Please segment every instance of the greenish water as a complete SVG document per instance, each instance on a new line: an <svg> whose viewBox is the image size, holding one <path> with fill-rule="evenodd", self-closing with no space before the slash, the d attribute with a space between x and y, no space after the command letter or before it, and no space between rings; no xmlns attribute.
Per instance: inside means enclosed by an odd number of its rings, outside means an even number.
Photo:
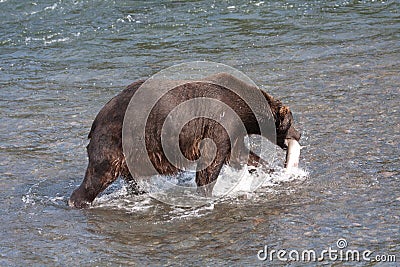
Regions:
<svg viewBox="0 0 400 267"><path fill-rule="evenodd" d="M337 239L345 238L349 249L374 251L374 255L395 255L400 262L400 142L399 100L400 96L400 3L396 1L240 1L22 1L0 0L0 112L0 199L0 264L6 266L134 265L139 266L261 266L290 264L278 260L261 262L257 258L257 252L267 245L271 248L293 250L336 248ZM191 60L206 60L224 63L243 71L259 85L291 107L302 135L301 168L309 173L307 179L283 182L275 186L267 186L248 196L230 199L215 204L214 208L186 211L160 204L147 196L123 197L121 181L110 189L94 208L87 210L70 209L66 203L71 192L82 180L87 162L85 147L92 120L103 105L127 85L140 78L148 77L166 67ZM336 262L328 261L308 265L396 266L396 263L368 262ZM305 262L290 262L294 266L301 266Z"/></svg>

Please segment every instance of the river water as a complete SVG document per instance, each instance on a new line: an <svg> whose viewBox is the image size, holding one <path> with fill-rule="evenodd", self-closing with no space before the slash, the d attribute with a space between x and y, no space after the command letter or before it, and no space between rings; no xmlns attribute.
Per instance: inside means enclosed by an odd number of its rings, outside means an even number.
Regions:
<svg viewBox="0 0 400 267"><path fill-rule="evenodd" d="M396 1L348 1L114 1L66 0L22 1L0 0L0 112L0 200L0 266L112 266L116 265L151 266L279 266L283 265L366 266L396 266L395 262L333 260L326 257L320 262L285 261L274 255L261 262L256 255L262 249L294 251L334 249L372 251L372 256L396 256L398 265L400 260L400 74L400 3ZM94 117L104 104L131 82L153 74L171 65L195 60L204 60L224 63L242 71L261 87L290 106L302 135L301 169L296 177L286 177L283 171L255 192L223 199L213 205L195 209L181 209L162 204L145 195L126 196L123 182L118 181L96 201L93 208L85 210L70 209L67 205L68 196L81 183L87 164L86 150L87 136ZM339 246L338 239L345 239L347 246Z"/></svg>

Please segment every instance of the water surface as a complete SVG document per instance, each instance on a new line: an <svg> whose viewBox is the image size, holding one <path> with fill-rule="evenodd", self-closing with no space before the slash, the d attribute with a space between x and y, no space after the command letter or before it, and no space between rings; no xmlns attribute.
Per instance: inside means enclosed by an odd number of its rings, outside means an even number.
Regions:
<svg viewBox="0 0 400 267"><path fill-rule="evenodd" d="M134 265L138 266L193 265L243 266L282 265L280 261L260 262L256 253L266 245L276 249L324 249L330 246L335 248L338 238L346 238L349 249L370 250L376 255L396 255L400 261L400 142L399 90L400 86L400 3L396 1L113 1L23 1L1 0L0 5L0 108L1 112L0 145L1 202L0 263L5 266ZM206 60L224 63L241 70L267 91L289 105L303 134L301 168L310 174L304 179L291 179L263 187L253 194L224 200L211 207L194 210L183 210L164 205L145 196L124 196L123 185L120 181L99 200L94 208L86 210L69 209L66 203L70 194L82 180L87 162L85 147L92 120L103 105L127 85L140 78L148 77L166 67L191 60ZM397 266L393 263L340 262L325 261L317 265Z"/></svg>

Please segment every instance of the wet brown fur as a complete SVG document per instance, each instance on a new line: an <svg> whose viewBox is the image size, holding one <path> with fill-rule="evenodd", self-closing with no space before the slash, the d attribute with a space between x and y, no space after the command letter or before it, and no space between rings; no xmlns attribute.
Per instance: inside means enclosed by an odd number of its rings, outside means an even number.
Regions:
<svg viewBox="0 0 400 267"><path fill-rule="evenodd" d="M129 181L135 182L134 177L146 175L140 167L141 156L137 156L137 167L130 171L127 166L122 147L122 129L125 112L131 98L144 81L142 80L133 83L112 99L100 110L93 123L88 137L91 141L87 147L89 162L85 177L82 183L72 194L69 203L76 207L85 207L91 203L98 194L106 188L120 176ZM199 82L193 82L179 86L170 91L159 100L149 116L146 128L146 142L149 158L159 173L168 175L177 173L179 170L166 159L161 144L160 133L162 125L167 114L180 103L192 98L204 96L219 100L234 108L245 125L248 134L260 134L257 121L246 103L220 83L214 84L214 78L207 83ZM250 154L250 158L241 159L239 150L244 148L242 136L234 136L234 148L232 148L227 131L218 122L205 118L198 118L189 122L183 127L179 140L182 153L190 160L195 160L202 156L207 158L207 154L201 156L201 149L207 153L207 148L201 148L200 143L203 138L212 138L218 146L216 159L206 169L196 172L196 182L198 186L212 184L216 179L223 164L228 163L236 166L242 162L247 162L254 165L258 164L259 158L254 154ZM285 149L284 138L300 139L300 134L292 127L293 119L290 109L264 91L261 91L268 103L275 121L277 138L276 144ZM234 134L236 125L232 124L230 133ZM204 192L207 195L211 194L212 186ZM218 80L222 76L216 76Z"/></svg>

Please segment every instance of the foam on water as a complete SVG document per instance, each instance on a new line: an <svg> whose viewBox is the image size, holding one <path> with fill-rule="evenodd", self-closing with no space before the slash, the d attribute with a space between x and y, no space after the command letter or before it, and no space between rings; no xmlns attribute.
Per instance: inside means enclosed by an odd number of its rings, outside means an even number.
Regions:
<svg viewBox="0 0 400 267"><path fill-rule="evenodd" d="M289 172L282 168L275 168L275 172L269 173L265 172L262 168L257 168L245 166L240 171L228 166L224 166L218 179L214 187L213 194L217 198L214 202L195 208L189 208L173 207L165 212L164 216L167 221L176 219L180 219L203 216L214 209L214 205L221 203L236 203L240 197L240 202L257 195L261 191L265 193L267 191L272 193L278 189L280 184L284 182L299 181L305 180L308 176L308 172L300 168L294 168ZM145 213L154 208L162 203L152 198L150 194L132 195L128 192L128 186L121 178L114 183L104 192L93 201L91 208L103 208L121 210L131 213L136 213L141 212ZM51 205L66 208L69 195L63 195L59 192L53 191L54 195L49 195L43 194L48 186L55 187L49 179L43 179L28 188L27 192L21 198L22 202L28 205ZM195 174L190 172L168 178L168 182L172 183L181 184L184 180L185 185L195 187ZM258 190L253 193L255 181L259 181L263 178L263 182ZM76 185L70 185L68 190L72 192ZM226 193L227 188L232 188L227 195ZM247 170L254 168L252 174ZM236 178L240 176L240 181Z"/></svg>
<svg viewBox="0 0 400 267"><path fill-rule="evenodd" d="M56 187L53 182L49 179L44 179L29 187L26 193L22 196L21 200L24 204L28 206L41 205L50 205L65 208L67 207L66 204L68 200L68 196L61 192L52 192L57 189L57 185ZM44 194L43 192L47 192L49 187L54 190L49 190L51 195Z"/></svg>
<svg viewBox="0 0 400 267"><path fill-rule="evenodd" d="M103 265L105 260L111 265L153 265L157 263L189 265L260 265L256 253L264 244L280 248L324 249L340 237L349 238L350 249L372 249L377 253L399 254L398 230L400 199L399 174L399 78L399 1L267 1L259 7L255 6L259 1L198 1L194 3L187 1L154 1L145 5L136 1L97 1L95 7L91 1L18 1L0 0L2 18L1 63L0 67L2 128L0 132L0 171L2 175L2 228L1 265L19 266L68 265ZM255 192L225 197L211 205L193 209L186 209L160 204L148 195L132 196L124 193L122 180L99 197L91 210L79 211L68 207L67 201L71 193L81 183L87 164L85 148L87 142L86 137L94 118L102 106L131 82L173 64L195 59L216 60L238 68L265 85L264 89L290 106L302 136L300 143L308 146L300 161L312 173L309 178L300 171L291 175L277 168ZM173 220L172 225L165 225L151 235L153 218L161 224ZM44 42L64 38L71 40L56 42L44 46ZM226 7L236 5L231 13ZM279 154L280 166L285 157ZM44 10L56 3L57 8Z"/></svg>
<svg viewBox="0 0 400 267"><path fill-rule="evenodd" d="M100 196L96 198L92 204L92 208L109 208L113 209L124 210L128 212L145 212L153 206L152 200L153 199L146 194L140 195L133 195L129 194L127 185L123 181L119 180L115 185Z"/></svg>
<svg viewBox="0 0 400 267"><path fill-rule="evenodd" d="M164 216L165 221L173 221L182 219L186 219L202 217L213 211L215 206L215 203L210 203L207 205L202 206L195 208L187 209L176 207L169 212L169 213Z"/></svg>
<svg viewBox="0 0 400 267"><path fill-rule="evenodd" d="M269 173L265 172L261 167L257 168L246 166L239 170L233 168L228 166L224 166L218 179L213 191L213 195L217 197L215 202L195 208L188 208L174 207L169 215L176 218L197 217L203 215L214 208L214 205L222 202L227 203L233 201L239 197L244 196L251 197L256 183L262 179L263 181L259 190L262 191L270 190L274 192L275 188L284 182L299 181L305 180L308 176L308 172L300 168L293 168L290 172L282 168L275 168L275 172ZM120 181L114 185L94 201L92 207L95 208L99 207L104 208L120 209L129 212L135 212L146 211L154 205L159 205L160 202L153 200L149 194L137 195L130 195L124 182ZM178 176L169 177L168 181L180 184L184 180L186 185L190 185L195 186L195 173L185 173ZM244 173L239 182L237 178L238 173ZM247 170L251 168L255 168L255 172L249 173ZM226 194L227 188L233 188ZM257 196L258 189L253 193ZM166 187L170 186L166 183Z"/></svg>

